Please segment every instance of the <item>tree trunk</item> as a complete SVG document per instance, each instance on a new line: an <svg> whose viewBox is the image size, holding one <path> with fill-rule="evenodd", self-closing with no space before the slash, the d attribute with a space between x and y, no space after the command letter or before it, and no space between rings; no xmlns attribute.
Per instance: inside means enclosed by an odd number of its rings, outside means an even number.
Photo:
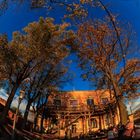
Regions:
<svg viewBox="0 0 140 140"><path fill-rule="evenodd" d="M112 74L113 73L110 73L111 79L111 81L113 85L114 91L114 95L116 100L116 104L118 108L119 112L120 122L122 125L122 117L121 108L119 102L118 95L120 94L120 90Z"/></svg>
<svg viewBox="0 0 140 140"><path fill-rule="evenodd" d="M117 99L117 103L116 101L119 112L119 115L120 119L119 117L121 125L122 123L122 116L121 107L119 101Z"/></svg>
<svg viewBox="0 0 140 140"><path fill-rule="evenodd" d="M101 115L99 115L99 127L100 131L102 128L101 119Z"/></svg>
<svg viewBox="0 0 140 140"><path fill-rule="evenodd" d="M40 131L42 134L43 130L43 127L44 117L42 115L40 127Z"/></svg>
<svg viewBox="0 0 140 140"><path fill-rule="evenodd" d="M6 104L4 108L4 110L1 115L0 120L0 124L4 123L6 119L6 117L10 108L12 102L15 95L16 91L18 87L18 85L15 85L12 89L12 90L7 100Z"/></svg>
<svg viewBox="0 0 140 140"><path fill-rule="evenodd" d="M34 131L36 131L37 123L37 119L39 115L38 110L36 116L35 114L34 123Z"/></svg>
<svg viewBox="0 0 140 140"><path fill-rule="evenodd" d="M43 106L43 110L41 119L40 130L41 134L43 131L43 127L44 117L45 113L44 115L45 112L45 108Z"/></svg>
<svg viewBox="0 0 140 140"><path fill-rule="evenodd" d="M34 131L36 131L37 125L37 121L39 114L39 108L38 110L39 107L41 95L39 95L37 104L36 109L37 107L35 116L34 121Z"/></svg>
<svg viewBox="0 0 140 140"><path fill-rule="evenodd" d="M29 100L27 104L26 109L24 114L24 118L22 128L25 129L26 125L29 112L31 104L32 104L32 101Z"/></svg>

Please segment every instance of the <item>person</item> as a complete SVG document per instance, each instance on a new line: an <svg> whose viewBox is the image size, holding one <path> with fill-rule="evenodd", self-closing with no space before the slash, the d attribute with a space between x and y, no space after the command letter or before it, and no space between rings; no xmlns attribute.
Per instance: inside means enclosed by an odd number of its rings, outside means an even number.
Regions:
<svg viewBox="0 0 140 140"><path fill-rule="evenodd" d="M123 138L122 139L123 135L123 134L125 130L125 126L123 124L119 124L118 129L118 140L122 140Z"/></svg>
<svg viewBox="0 0 140 140"><path fill-rule="evenodd" d="M79 140L83 140L84 138L84 134L80 133Z"/></svg>
<svg viewBox="0 0 140 140"><path fill-rule="evenodd" d="M113 131L113 127L110 127L108 133L107 132L108 138L108 140L114 140L115 138L114 132Z"/></svg>
<svg viewBox="0 0 140 140"><path fill-rule="evenodd" d="M113 129L113 133L116 139L117 137L118 139L118 130L116 126L114 126Z"/></svg>
<svg viewBox="0 0 140 140"><path fill-rule="evenodd" d="M128 122L125 128L125 130L123 134L123 139L128 140L132 140L134 138L132 138L134 134L134 126L133 122Z"/></svg>
<svg viewBox="0 0 140 140"><path fill-rule="evenodd" d="M68 136L67 131L67 129L65 132L65 140L69 139L68 138L67 134Z"/></svg>

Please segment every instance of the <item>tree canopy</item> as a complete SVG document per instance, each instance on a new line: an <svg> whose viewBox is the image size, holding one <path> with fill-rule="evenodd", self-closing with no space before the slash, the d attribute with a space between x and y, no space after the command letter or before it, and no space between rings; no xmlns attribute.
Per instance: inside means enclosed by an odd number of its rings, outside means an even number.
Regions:
<svg viewBox="0 0 140 140"><path fill-rule="evenodd" d="M139 96L140 82L140 61L139 57L135 57L133 53L132 55L132 50L139 51L137 50L136 50L131 41L132 34L127 27L127 31L121 27L119 26L115 26L116 30L117 28L117 33L112 27L108 21L108 20L102 21L104 20L97 20L93 22L89 21L82 24L81 24L77 33L79 45L77 53L79 58L79 65L83 71L82 78L91 81L97 89L109 89L111 93L112 92L113 92L115 100L116 100L116 105L118 106L120 114L120 121L122 120L121 107L121 103L122 99L126 98L130 98L134 97Z"/></svg>
<svg viewBox="0 0 140 140"><path fill-rule="evenodd" d="M87 79L93 82L95 82L97 88L111 88L111 90L115 90L117 97L118 96L120 96L137 93L139 89L140 73L140 61L138 57L133 56L133 55L130 51L134 50L136 48L132 45L131 38L132 36L130 32L128 32L122 28L118 27L116 28L118 29L120 38L121 38L122 45L121 47L119 41L118 43L118 38L114 30L107 21L96 21L92 22L85 22L84 24L80 25L79 29L77 33L80 45L79 46L78 50L79 62L79 66L86 72L82 75L84 79ZM116 91L116 86L118 87L117 91Z"/></svg>
<svg viewBox="0 0 140 140"><path fill-rule="evenodd" d="M6 107L8 109L15 94L15 93L20 86L25 84L26 83L30 83L30 81L34 80L34 77L38 79L39 72L44 71L42 70L51 71L48 77L47 77L50 83L56 80L57 82L57 76L55 76L55 78L50 80L51 75L56 74L58 73L61 78L62 75L57 71L55 70L64 71L61 73L65 73L67 71L65 67L65 65L60 65L61 62L69 55L70 51L70 50L69 46L73 44L73 39L75 38L74 34L72 30L67 31L66 28L70 25L66 23L59 25L53 23L54 20L51 18L45 18L47 19L40 18L39 22L35 22L31 23L26 27L23 30L23 32L14 32L13 34L13 38L9 43L5 35L1 35L0 47L1 51L0 52L0 58L1 58L0 62L1 72L0 70L1 79L3 78L9 81L11 88L12 86L11 92L8 99ZM59 64L59 69L57 68L58 66Z"/></svg>
<svg viewBox="0 0 140 140"><path fill-rule="evenodd" d="M0 81L4 80L8 82L10 88L9 95L3 115L3 119L7 113L16 92L21 89L25 90L27 103L25 117L25 121L27 118L27 113L32 103L38 104L38 108L43 110L43 106L44 106L50 93L57 90L60 85L66 81L65 76L68 70L67 66L64 62L66 57L71 53L71 47L76 52L79 59L79 65L83 71L82 78L91 81L97 89L108 89L113 92L118 106L119 106L119 101L124 98L132 98L139 96L140 80L140 61L139 57L135 57L133 52L139 52L132 43L134 40L134 36L129 27L122 27L113 14L109 10L107 6L100 0L77 0L73 1L61 0L31 0L27 2L29 3L31 8L46 8L46 10L50 10L58 6L63 8L65 12L65 15L60 15L63 19L68 18L70 22L74 20L79 21L80 18L80 24L73 30L68 29L70 23L55 24L53 18L42 18L37 22L30 23L20 32L14 32L12 40L8 42L7 35L0 35ZM89 20L89 12L94 12L89 10L96 7L99 7L106 12L107 18ZM0 11L3 13L8 8L10 0L2 0L0 3ZM25 2L25 0L16 1L13 2Z"/></svg>

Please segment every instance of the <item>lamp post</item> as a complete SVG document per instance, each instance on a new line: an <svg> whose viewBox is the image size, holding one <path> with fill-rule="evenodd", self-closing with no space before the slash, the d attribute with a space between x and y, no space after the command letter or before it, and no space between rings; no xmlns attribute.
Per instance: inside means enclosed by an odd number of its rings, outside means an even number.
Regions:
<svg viewBox="0 0 140 140"><path fill-rule="evenodd" d="M132 113L132 107L131 109L132 103L130 100L129 103L128 101L130 111L130 115L132 115L133 111Z"/></svg>
<svg viewBox="0 0 140 140"><path fill-rule="evenodd" d="M25 95L25 91L21 90L20 89L20 93L18 101L18 107L17 107L14 119L13 125L12 129L13 128L12 136L12 140L14 140L15 134L15 129L16 125L17 117L19 110L19 109L21 102L23 99Z"/></svg>

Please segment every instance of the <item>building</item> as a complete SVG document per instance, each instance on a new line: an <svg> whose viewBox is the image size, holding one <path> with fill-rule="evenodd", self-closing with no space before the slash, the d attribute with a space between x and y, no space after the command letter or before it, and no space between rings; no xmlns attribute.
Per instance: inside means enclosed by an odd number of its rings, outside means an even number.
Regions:
<svg viewBox="0 0 140 140"><path fill-rule="evenodd" d="M140 109L139 109L135 111L133 115L134 119L134 122L139 123L140 123Z"/></svg>
<svg viewBox="0 0 140 140"><path fill-rule="evenodd" d="M55 132L56 130L60 136L69 135L72 137L82 134L86 134L90 132L91 131L96 131L106 129L114 125L118 125L120 121L120 115L117 105L116 107L116 102L114 98L113 99L113 94L111 93L107 90L98 90L96 91L77 91L63 92L51 95L48 99L48 102L46 106L46 119L43 124L45 129L49 131L50 130ZM122 119L123 118L122 122L125 124L127 120L127 113L125 105L124 105L122 101L121 106L121 114L123 115ZM41 119L38 119L38 124L40 124Z"/></svg>
<svg viewBox="0 0 140 140"><path fill-rule="evenodd" d="M5 100L2 98L0 98L0 113L3 111L6 104L6 100ZM10 109L8 112L8 117L11 118L9 119L13 121L15 117L15 115Z"/></svg>

